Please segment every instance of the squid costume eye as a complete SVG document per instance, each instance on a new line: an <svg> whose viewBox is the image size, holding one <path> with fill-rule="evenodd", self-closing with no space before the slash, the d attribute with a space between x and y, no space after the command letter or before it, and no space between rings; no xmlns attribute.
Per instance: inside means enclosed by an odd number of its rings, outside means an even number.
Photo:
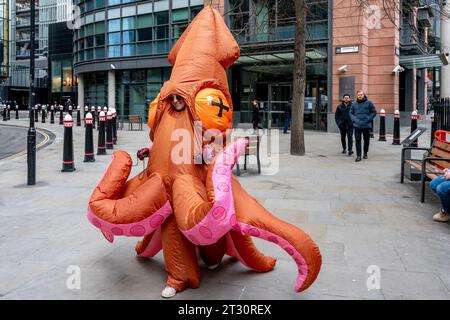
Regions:
<svg viewBox="0 0 450 320"><path fill-rule="evenodd" d="M227 100L224 94L220 90L209 88L205 88L198 92L195 98L195 112L202 122L204 128L209 129L217 129L221 131L225 131L230 127L232 120L232 114L233 112L231 104Z"/></svg>

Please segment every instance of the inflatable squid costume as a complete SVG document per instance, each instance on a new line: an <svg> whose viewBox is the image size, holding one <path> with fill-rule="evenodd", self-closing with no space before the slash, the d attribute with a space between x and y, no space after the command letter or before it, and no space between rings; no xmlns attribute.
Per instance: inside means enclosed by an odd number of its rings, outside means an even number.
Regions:
<svg viewBox="0 0 450 320"><path fill-rule="evenodd" d="M240 50L219 12L207 5L191 23L171 50L168 58L173 67L170 79L164 84L158 96L152 103L149 110L150 137L153 142L146 170L128 181L133 159L125 151L114 151L112 160L103 177L92 193L88 208L88 219L95 227L99 228L108 241L112 242L115 236L127 236L144 237L135 247L138 256L152 257L162 249L168 276L167 285L179 291L188 287L197 288L200 282L199 255L208 267L219 264L225 254L235 257L247 267L259 272L267 272L274 268L276 260L261 253L253 243L252 237L258 237L276 244L285 250L299 267L294 289L299 292L308 288L315 281L321 266L321 255L318 247L309 236L297 227L275 217L246 192L231 172L238 157L245 149L247 141L243 139L230 142L210 157L209 163L195 161L195 127L201 120L202 133L208 130L223 136L232 126L232 102L227 82L226 69L238 59ZM192 161L173 161L173 154L178 154L179 140L172 137L176 129L182 129L191 147L182 153ZM186 107L180 111L175 110L168 99L174 94L185 100ZM213 145L214 138L200 140L202 155L207 147Z"/></svg>

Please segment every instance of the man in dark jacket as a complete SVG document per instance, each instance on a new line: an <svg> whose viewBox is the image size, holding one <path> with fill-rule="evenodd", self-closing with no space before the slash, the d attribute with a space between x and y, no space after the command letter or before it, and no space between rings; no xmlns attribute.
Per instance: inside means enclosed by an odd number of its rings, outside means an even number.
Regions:
<svg viewBox="0 0 450 320"><path fill-rule="evenodd" d="M345 154L346 152L346 136L348 143L348 154L350 157L353 153L352 149L353 145L353 126L352 121L350 115L351 102L349 94L344 94L343 99L340 105L338 105L335 114L335 120L338 127L340 131L341 137L341 141L343 150L342 153Z"/></svg>
<svg viewBox="0 0 450 320"><path fill-rule="evenodd" d="M358 90L356 95L357 100L353 103L350 109L350 116L352 120L355 134L355 141L357 156L355 160L356 162L361 161L361 135L363 136L364 142L364 154L363 159L368 159L367 155L369 148L370 136L370 132L372 128L372 122L375 117L377 113L374 104L370 101L362 90Z"/></svg>

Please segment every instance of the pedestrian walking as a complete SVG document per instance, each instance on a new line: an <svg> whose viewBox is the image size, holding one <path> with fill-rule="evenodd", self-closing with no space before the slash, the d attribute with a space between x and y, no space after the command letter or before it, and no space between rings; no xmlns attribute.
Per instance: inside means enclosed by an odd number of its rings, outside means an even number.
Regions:
<svg viewBox="0 0 450 320"><path fill-rule="evenodd" d="M264 129L260 126L259 125L259 112L260 110L259 105L259 101L255 99L252 104L252 121L254 133L257 129Z"/></svg>
<svg viewBox="0 0 450 320"><path fill-rule="evenodd" d="M364 153L363 158L366 159L368 158L369 145L370 141L370 133L372 125L372 120L376 117L377 112L373 103L368 99L363 90L358 90L356 96L356 100L351 106L350 111L350 115L351 119L352 119L355 137L355 144L356 148L357 156L355 160L357 162L361 161L361 135L364 140Z"/></svg>
<svg viewBox="0 0 450 320"><path fill-rule="evenodd" d="M283 133L286 134L290 126L292 111L292 99L290 98L285 106L284 115L285 115L284 124L284 129Z"/></svg>
<svg viewBox="0 0 450 320"><path fill-rule="evenodd" d="M352 103L349 94L344 94L342 98L342 102L337 107L335 114L335 120L338 127L340 131L342 148L342 154L346 154L347 150L350 157L354 152L352 151L353 145L353 125L352 120L350 116L350 111Z"/></svg>

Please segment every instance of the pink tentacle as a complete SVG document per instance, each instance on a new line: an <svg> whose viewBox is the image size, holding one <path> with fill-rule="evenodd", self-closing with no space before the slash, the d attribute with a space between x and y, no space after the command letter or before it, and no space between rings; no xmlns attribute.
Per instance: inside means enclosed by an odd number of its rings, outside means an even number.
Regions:
<svg viewBox="0 0 450 320"><path fill-rule="evenodd" d="M245 139L239 139L229 145L217 158L212 169L212 178L214 189L214 205L200 222L189 230L182 231L185 236L193 243L197 245L209 245L215 243L229 231L236 222L236 215L234 205L234 200L232 190L232 169L237 161L239 155L243 153L249 142Z"/></svg>

